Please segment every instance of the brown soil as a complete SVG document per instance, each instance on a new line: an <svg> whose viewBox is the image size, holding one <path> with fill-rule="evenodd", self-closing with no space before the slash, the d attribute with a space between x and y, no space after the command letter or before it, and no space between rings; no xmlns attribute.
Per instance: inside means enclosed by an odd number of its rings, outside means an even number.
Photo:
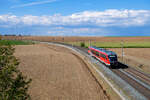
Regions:
<svg viewBox="0 0 150 100"><path fill-rule="evenodd" d="M81 59L80 59L69 50L65 48L49 45L39 44L35 44L37 45L16 46L16 49L15 56L19 58L21 63L19 68L22 72L33 80L30 87L29 92L30 93L33 100L108 100L108 98L104 91L101 87L95 80L95 79L91 74L88 69L86 64L81 61Z"/></svg>
<svg viewBox="0 0 150 100"><path fill-rule="evenodd" d="M70 37L56 36L58 37L50 36L4 36L3 39L9 39L24 40L35 40L46 41L61 42L68 42L83 41L87 41L91 40L92 41L107 42L121 42L122 40L126 42L133 42L146 41L150 41L150 37L80 37L74 36Z"/></svg>

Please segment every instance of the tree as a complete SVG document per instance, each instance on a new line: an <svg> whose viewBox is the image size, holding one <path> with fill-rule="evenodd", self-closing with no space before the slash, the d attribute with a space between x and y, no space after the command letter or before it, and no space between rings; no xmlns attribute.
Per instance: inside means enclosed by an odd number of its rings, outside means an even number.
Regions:
<svg viewBox="0 0 150 100"><path fill-rule="evenodd" d="M22 72L17 68L19 64L19 60L14 57L16 56L13 56L14 50L15 50L12 46L8 45L0 45L0 100L28 100L30 99L30 95L27 93L29 86L30 81L31 83L31 79L27 79L27 77L23 76Z"/></svg>
<svg viewBox="0 0 150 100"><path fill-rule="evenodd" d="M2 36L0 32L0 41L2 38Z"/></svg>
<svg viewBox="0 0 150 100"><path fill-rule="evenodd" d="M83 42L81 42L80 45L81 47L85 47L85 43Z"/></svg>

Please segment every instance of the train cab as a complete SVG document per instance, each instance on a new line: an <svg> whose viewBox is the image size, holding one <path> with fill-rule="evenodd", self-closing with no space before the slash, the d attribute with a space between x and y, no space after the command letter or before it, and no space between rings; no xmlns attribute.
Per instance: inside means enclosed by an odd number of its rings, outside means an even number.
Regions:
<svg viewBox="0 0 150 100"><path fill-rule="evenodd" d="M108 55L109 61L111 66L117 66L118 65L118 61L116 53L115 55Z"/></svg>

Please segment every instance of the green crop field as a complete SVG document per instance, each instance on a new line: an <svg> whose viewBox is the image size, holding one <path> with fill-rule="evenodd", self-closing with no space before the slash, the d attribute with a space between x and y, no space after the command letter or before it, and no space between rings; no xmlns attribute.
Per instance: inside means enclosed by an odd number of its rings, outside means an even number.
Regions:
<svg viewBox="0 0 150 100"><path fill-rule="evenodd" d="M124 48L150 48L150 41L142 41L138 42L124 42L123 45ZM91 47L92 46L94 46L104 48L121 48L122 47L122 43L120 42L91 42ZM81 44L81 42L66 42L73 45L75 45L80 46ZM85 47L88 47L90 44L89 42L83 42L85 43Z"/></svg>
<svg viewBox="0 0 150 100"><path fill-rule="evenodd" d="M32 44L34 43L30 41L26 41L16 40L0 40L0 45L27 45Z"/></svg>

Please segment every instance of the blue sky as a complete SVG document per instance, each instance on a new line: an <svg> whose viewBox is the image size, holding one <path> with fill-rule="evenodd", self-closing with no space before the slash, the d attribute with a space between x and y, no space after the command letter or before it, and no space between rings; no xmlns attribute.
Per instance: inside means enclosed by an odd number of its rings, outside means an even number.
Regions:
<svg viewBox="0 0 150 100"><path fill-rule="evenodd" d="M0 0L0 33L5 34L12 34L33 35L39 35L62 36L150 36L150 0Z"/></svg>

